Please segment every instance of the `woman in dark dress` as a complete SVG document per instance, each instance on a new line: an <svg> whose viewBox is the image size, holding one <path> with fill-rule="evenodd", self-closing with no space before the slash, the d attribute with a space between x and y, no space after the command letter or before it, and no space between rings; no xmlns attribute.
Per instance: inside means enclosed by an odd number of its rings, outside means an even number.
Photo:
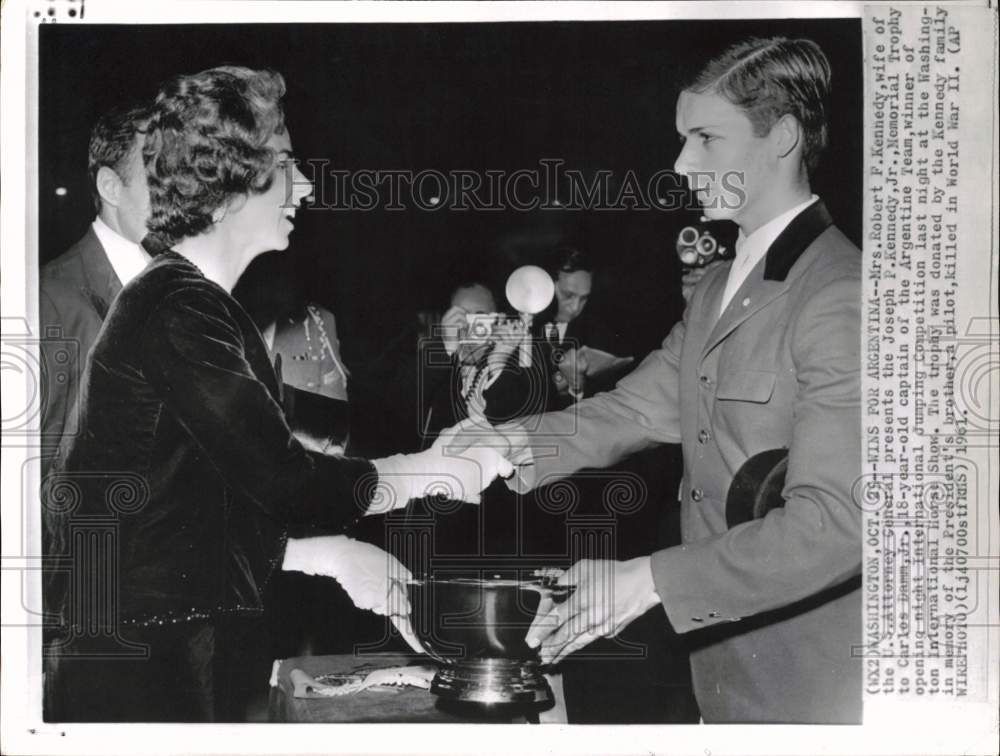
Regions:
<svg viewBox="0 0 1000 756"><path fill-rule="evenodd" d="M89 359L80 395L80 432L66 443L43 488L44 518L52 555L46 581L47 612L61 617L61 637L46 649L46 719L53 721L213 721L239 718L242 694L240 649L261 609L262 590L283 559L287 525L308 524L342 532L365 515L404 505L436 478L450 485L452 497L473 500L505 464L493 449L473 448L462 458L444 455L440 444L423 453L369 461L308 452L292 435L281 408L281 383L256 326L230 293L241 273L257 254L287 248L297 206L312 192L311 183L296 169L280 102L286 86L278 73L223 66L173 80L159 91L145 137L144 157L152 204L146 244L154 259L117 297Z"/></svg>

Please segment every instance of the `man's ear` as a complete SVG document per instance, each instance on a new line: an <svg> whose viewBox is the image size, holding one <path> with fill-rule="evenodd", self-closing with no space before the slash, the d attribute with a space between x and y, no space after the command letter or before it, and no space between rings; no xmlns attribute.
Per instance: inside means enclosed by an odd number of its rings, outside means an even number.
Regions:
<svg viewBox="0 0 1000 756"><path fill-rule="evenodd" d="M776 157L785 158L792 154L801 143L803 138L801 126L797 119L792 114L785 114L772 127L770 136L775 149Z"/></svg>
<svg viewBox="0 0 1000 756"><path fill-rule="evenodd" d="M107 166L101 166L96 175L96 189L103 202L111 206L117 207L119 204L122 185L121 179L114 170Z"/></svg>

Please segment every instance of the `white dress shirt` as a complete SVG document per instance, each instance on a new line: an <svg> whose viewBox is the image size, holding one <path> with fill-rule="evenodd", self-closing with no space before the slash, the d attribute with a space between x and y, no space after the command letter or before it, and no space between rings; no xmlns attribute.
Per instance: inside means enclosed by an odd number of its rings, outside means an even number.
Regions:
<svg viewBox="0 0 1000 756"><path fill-rule="evenodd" d="M123 287L143 270L151 258L140 245L126 239L110 228L101 218L97 216L92 225L93 229L99 240L115 273L119 279Z"/></svg>
<svg viewBox="0 0 1000 756"><path fill-rule="evenodd" d="M746 238L741 231L735 246L735 258L730 269L719 312L721 316L734 295L744 282L751 271L766 254L769 248L790 223L803 211L819 198L814 194L810 199L792 208L764 224Z"/></svg>

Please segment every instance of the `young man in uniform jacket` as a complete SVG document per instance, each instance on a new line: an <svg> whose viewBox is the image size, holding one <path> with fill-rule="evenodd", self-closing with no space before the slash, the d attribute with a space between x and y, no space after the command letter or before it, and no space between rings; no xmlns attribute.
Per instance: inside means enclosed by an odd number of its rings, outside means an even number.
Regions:
<svg viewBox="0 0 1000 756"><path fill-rule="evenodd" d="M528 638L553 663L598 637L612 635L660 602L673 632L685 634L694 646L691 662L695 692L705 722L798 722L853 723L861 720L861 512L851 492L860 475L860 251L834 226L821 200L811 193L809 176L826 141L830 67L821 50L812 41L775 38L738 44L710 63L678 99L677 126L684 144L676 163L710 218L731 218L741 228L735 261L710 271L698 285L683 318L657 350L611 392L582 401L569 411L544 415L532 437L510 428L514 460L524 465L515 485L523 491L587 467L603 467L655 443L683 444L682 521L683 544L624 562L577 562L560 580L579 586L568 601L541 610ZM789 450L783 507L729 529L725 517L727 491L737 470L751 455L783 446ZM608 597L604 602L587 601L592 594ZM614 581L606 587L591 585L599 579Z"/></svg>

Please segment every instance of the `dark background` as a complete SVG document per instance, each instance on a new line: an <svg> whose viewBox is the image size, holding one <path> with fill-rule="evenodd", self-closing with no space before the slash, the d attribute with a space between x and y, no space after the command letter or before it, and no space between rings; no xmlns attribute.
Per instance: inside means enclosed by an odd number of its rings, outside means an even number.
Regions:
<svg viewBox="0 0 1000 756"><path fill-rule="evenodd" d="M163 79L225 63L274 68L285 76L287 121L299 159L325 159L340 169L538 169L541 158L558 158L590 179L598 168L612 171L611 196L629 168L643 178L672 165L680 147L674 127L674 108L681 81L725 46L750 36L809 36L824 48L835 71L830 150L814 183L842 230L859 242L861 223L861 34L859 20L742 21L568 22L491 24L311 25L43 26L40 30L40 262L54 258L81 236L93 215L86 175L86 146L91 125L108 107L152 97ZM413 447L415 430L412 355L417 311L445 309L449 290L460 280L484 274L497 281L539 249L560 242L574 243L590 252L600 266L590 310L622 334L622 351L641 355L658 344L683 310L673 243L678 229L698 216L697 211L424 211L411 206L401 211L311 210L299 213L290 249L255 261L236 293L249 301L264 296L276 281L293 282L309 298L335 311L345 359L357 377L351 392L355 404L370 403L359 441L362 451L382 453Z"/></svg>

